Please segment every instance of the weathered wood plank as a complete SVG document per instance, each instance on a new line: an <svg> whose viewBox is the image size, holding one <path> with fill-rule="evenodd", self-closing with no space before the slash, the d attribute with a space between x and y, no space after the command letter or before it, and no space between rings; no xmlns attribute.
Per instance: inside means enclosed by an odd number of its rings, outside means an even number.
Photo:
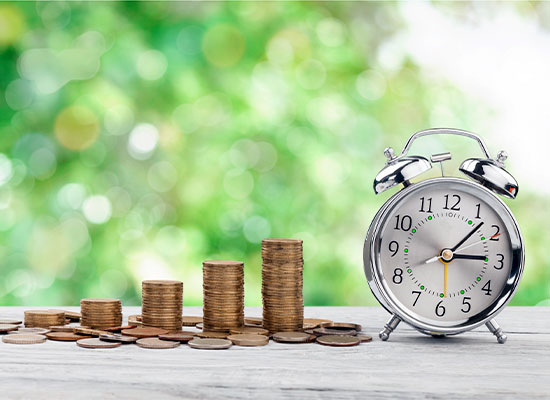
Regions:
<svg viewBox="0 0 550 400"><path fill-rule="evenodd" d="M494 337L484 329L445 339L435 339L415 332L401 325L387 343L378 340L352 348L332 348L314 344L292 345L273 343L261 348L234 347L225 351L202 351L183 346L170 350L149 350L131 346L108 350L92 350L79 348L73 343L48 342L40 345L19 346L0 343L0 387L3 398L57 398L62 396L75 398L177 398L331 398L468 398L480 396L487 398L549 398L550 391L550 308L527 308L509 307L497 318L510 338L505 345L497 344ZM361 323L369 334L375 336L389 314L377 307L307 307L306 316ZM23 307L0 307L0 317L22 317ZM185 315L200 315L201 308L185 308ZM261 308L248 308L247 316L261 315ZM124 315L139 313L139 308L127 307Z"/></svg>

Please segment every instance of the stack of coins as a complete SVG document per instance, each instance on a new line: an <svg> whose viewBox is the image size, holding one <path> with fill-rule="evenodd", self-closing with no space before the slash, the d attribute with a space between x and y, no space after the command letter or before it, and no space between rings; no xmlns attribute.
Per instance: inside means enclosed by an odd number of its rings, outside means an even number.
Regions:
<svg viewBox="0 0 550 400"><path fill-rule="evenodd" d="M147 280L142 282L142 314L141 316L143 325L164 329L170 331L180 331L182 326L183 288L183 284L181 281L161 280Z"/></svg>
<svg viewBox="0 0 550 400"><path fill-rule="evenodd" d="M283 331L301 331L303 327L303 297L302 293L303 283L303 271L302 240L294 239L263 239L262 244L262 257L263 261L262 278L263 322L263 327L272 333Z"/></svg>
<svg viewBox="0 0 550 400"><path fill-rule="evenodd" d="M81 325L84 326L94 328L107 328L122 325L122 312L121 301L117 299L81 299Z"/></svg>
<svg viewBox="0 0 550 400"><path fill-rule="evenodd" d="M244 324L244 266L243 262L235 261L203 261L203 289L204 293L203 318L203 331L211 331L227 332L233 328L242 327Z"/></svg>
<svg viewBox="0 0 550 400"><path fill-rule="evenodd" d="M48 310L29 310L24 312L25 319L25 326L30 328L37 327L46 328L50 326L63 325L65 324L65 315L64 311Z"/></svg>

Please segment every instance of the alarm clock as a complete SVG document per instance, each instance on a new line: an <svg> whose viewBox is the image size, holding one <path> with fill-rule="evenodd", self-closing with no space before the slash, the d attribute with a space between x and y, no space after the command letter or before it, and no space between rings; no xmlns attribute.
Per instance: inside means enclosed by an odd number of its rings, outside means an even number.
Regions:
<svg viewBox="0 0 550 400"><path fill-rule="evenodd" d="M421 131L411 135L399 157L388 147L384 152L388 162L374 179L374 192L378 194L401 184L401 189L385 202L375 216L368 230L363 251L364 269L368 283L375 297L392 316L378 336L385 341L402 321L423 333L435 336L442 336L458 334L485 324L501 344L507 340L494 318L512 298L518 286L524 267L524 248L522 236L517 222L509 208L498 196L513 199L518 195L518 182L503 168L507 155L502 150L494 160L480 136L463 130L439 128ZM433 154L430 159L417 155L407 155L414 140L431 135L458 135L477 141L485 158L467 158L458 169L469 179L445 176L443 163L452 158L450 153ZM433 163L440 163L441 177L427 179L414 183L410 181L431 169Z"/></svg>

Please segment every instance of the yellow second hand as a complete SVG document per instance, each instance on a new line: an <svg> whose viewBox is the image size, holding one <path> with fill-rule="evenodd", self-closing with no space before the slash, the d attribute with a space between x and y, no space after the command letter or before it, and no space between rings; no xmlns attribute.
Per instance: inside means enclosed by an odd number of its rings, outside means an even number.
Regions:
<svg viewBox="0 0 550 400"><path fill-rule="evenodd" d="M444 297L446 297L447 287L447 269L448 263L445 263L444 261Z"/></svg>

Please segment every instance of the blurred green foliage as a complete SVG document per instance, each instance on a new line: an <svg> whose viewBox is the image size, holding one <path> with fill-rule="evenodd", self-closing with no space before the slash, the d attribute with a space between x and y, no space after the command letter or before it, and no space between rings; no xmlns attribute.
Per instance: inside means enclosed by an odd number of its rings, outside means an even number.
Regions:
<svg viewBox="0 0 550 400"><path fill-rule="evenodd" d="M457 128L473 128L477 117L491 112L445 82L434 83L407 57L390 71L379 62L386 40L403 28L397 3L225 3L42 2L0 4L0 293L1 305L76 305L82 297L119 297L127 305L139 305L141 279L166 277L184 280L184 304L202 304L202 261L218 257L245 261L246 305L261 305L260 240L265 237L296 237L304 239L304 292L306 305L375 305L363 275L362 254L364 235L374 214L391 192L375 198L371 181L383 164L382 149L388 145L400 148L411 133L431 126L431 110L443 103L453 112L449 119ZM548 222L547 199L524 190L516 202L509 202L521 223L527 242L529 272L512 304L533 306L550 298L548 263L542 252L550 234L531 218L533 208ZM449 142L457 163L473 151L462 142ZM444 144L437 142L415 150L435 151Z"/></svg>

